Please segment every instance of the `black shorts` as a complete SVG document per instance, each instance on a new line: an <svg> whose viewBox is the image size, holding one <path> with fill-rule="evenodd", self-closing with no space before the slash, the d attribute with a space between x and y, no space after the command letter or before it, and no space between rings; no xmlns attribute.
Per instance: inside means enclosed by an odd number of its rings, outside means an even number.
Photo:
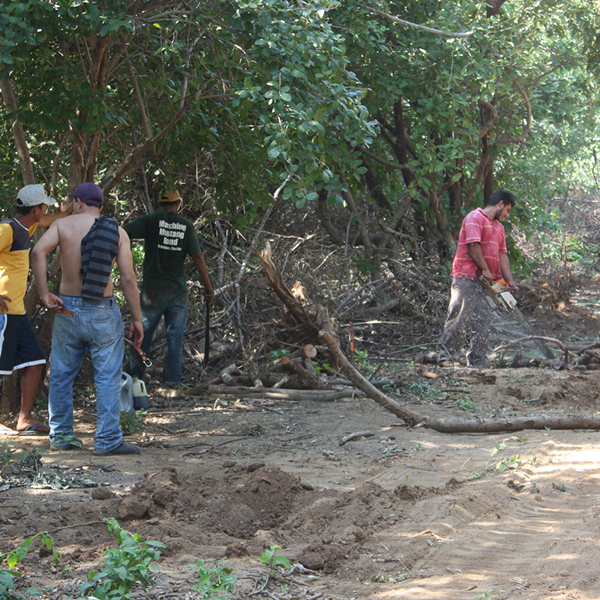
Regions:
<svg viewBox="0 0 600 600"><path fill-rule="evenodd" d="M40 364L45 364L46 360L33 327L26 315L12 315L0 314L0 375L9 375L15 370Z"/></svg>

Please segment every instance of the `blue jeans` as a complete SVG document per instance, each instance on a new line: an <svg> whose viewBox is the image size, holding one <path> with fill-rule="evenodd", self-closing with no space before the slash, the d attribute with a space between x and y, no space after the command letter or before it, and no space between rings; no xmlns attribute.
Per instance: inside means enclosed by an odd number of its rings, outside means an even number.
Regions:
<svg viewBox="0 0 600 600"><path fill-rule="evenodd" d="M151 347L155 331L160 319L164 315L166 331L167 351L162 376L166 382L179 382L182 374L182 355L184 334L187 322L189 305L188 292L184 290L166 288L159 290L150 290L142 289L140 296L144 337L141 347L147 355L151 357ZM131 375L139 378L143 376L143 369L134 360L131 353L126 371Z"/></svg>
<svg viewBox="0 0 600 600"><path fill-rule="evenodd" d="M63 314L56 314L53 327L50 367L49 409L50 442L57 447L66 447L75 436L73 429L73 383L87 351L90 351L96 387L96 398L97 420L93 449L98 453L110 452L121 444L123 436L119 423L120 416L119 403L121 386L124 339L123 326L120 311L114 298L91 300L73 296L61 296L65 307L74 312L72 319Z"/></svg>

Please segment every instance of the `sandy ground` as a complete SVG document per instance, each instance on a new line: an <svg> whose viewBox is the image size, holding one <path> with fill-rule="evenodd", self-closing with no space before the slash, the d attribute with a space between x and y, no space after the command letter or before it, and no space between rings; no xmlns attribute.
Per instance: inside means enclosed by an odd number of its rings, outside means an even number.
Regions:
<svg viewBox="0 0 600 600"><path fill-rule="evenodd" d="M72 598L90 567L98 567L104 551L115 544L108 540L104 518L116 517L125 529L166 544L156 578L158 585L139 598L201 598L190 589L195 571L188 566L199 559L224 561L238 578L234 597L246 597L259 586L268 569L258 561L266 548L278 544L282 555L314 572L274 576L264 598L476 599L505 598L593 600L600 597L598 576L600 511L596 487L600 477L600 442L597 431L533 431L488 435L442 434L422 427L411 429L366 397L327 402L265 401L200 397L168 400L153 394L144 430L127 438L144 446L139 457L96 457L90 452L49 452L46 438L1 438L21 455L36 447L42 453L42 471L63 481L84 481L103 485L89 488L43 489L13 486L0 492L0 552L12 549L26 536L49 530L68 570L55 566L37 544L23 564L19 588L50 586L44 598ZM438 378L421 377L419 367L403 366L397 372L405 383L389 392L413 408L435 414L479 416L597 414L600 371L529 369L431 369ZM92 447L93 405L82 396L77 403L77 427L88 449ZM358 432L369 433L340 445L343 437Z"/></svg>

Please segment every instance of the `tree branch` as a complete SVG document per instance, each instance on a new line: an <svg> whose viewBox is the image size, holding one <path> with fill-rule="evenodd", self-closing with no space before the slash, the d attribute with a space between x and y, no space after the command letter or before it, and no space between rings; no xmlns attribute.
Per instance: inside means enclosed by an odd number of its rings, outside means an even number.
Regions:
<svg viewBox="0 0 600 600"><path fill-rule="evenodd" d="M377 14L392 21L400 24L406 26L425 31L434 34L452 38L463 38L471 36L475 31L471 31L459 33L453 33L444 31L413 23L399 18L374 8L359 3L357 5L369 11Z"/></svg>
<svg viewBox="0 0 600 600"><path fill-rule="evenodd" d="M410 166L401 164L394 163L385 159L381 158L363 147L358 145L357 149L363 154L379 163L391 168L398 170L408 169L414 173L414 170Z"/></svg>

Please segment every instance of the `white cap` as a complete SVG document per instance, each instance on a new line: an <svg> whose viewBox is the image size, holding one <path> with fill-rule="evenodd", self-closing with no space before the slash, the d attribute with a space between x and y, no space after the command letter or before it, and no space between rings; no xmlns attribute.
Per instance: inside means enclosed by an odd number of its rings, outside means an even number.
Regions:
<svg viewBox="0 0 600 600"><path fill-rule="evenodd" d="M17 195L17 206L24 207L29 207L44 204L51 206L55 206L55 200L47 196L46 195L43 185L39 184L31 184L20 189Z"/></svg>

